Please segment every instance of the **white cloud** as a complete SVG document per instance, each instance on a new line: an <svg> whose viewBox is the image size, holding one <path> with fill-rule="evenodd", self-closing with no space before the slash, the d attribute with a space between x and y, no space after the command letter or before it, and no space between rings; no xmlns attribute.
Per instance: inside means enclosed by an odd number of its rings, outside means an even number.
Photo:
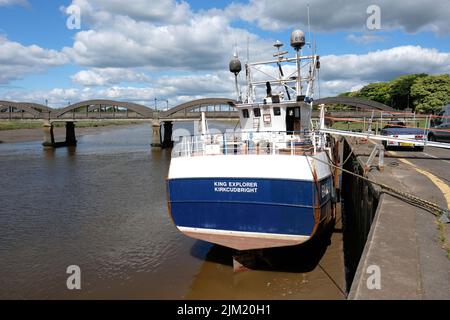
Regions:
<svg viewBox="0 0 450 320"><path fill-rule="evenodd" d="M82 31L76 34L73 46L64 48L64 52L78 65L101 68L147 67L160 70L169 68L180 70L219 70L224 68L233 52L236 43L241 49L246 47L247 38L249 38L253 52L262 52L261 47L269 43L261 39L257 36L245 30L231 27L229 20L220 9L195 14L191 12L186 4L172 1L165 1L155 6L158 9L160 5L171 6L173 10L155 10L150 12L165 12L169 16L155 20L161 21L165 20L166 24L155 22L153 18L145 19L136 13L137 9L144 5L144 1L136 0L130 1L121 14L116 14L117 8L109 1L96 1L92 3L85 0L75 0L72 4L78 4L82 9L82 22L86 14L95 24L91 29ZM175 19L173 15L178 17L177 10L184 10L180 17Z"/></svg>
<svg viewBox="0 0 450 320"><path fill-rule="evenodd" d="M156 26L143 22L137 22L128 18L120 18L113 28L84 31L77 34L72 48L63 49L77 64L94 67L140 67L147 66L155 69L174 68L181 70L207 70L224 68L232 54L234 42L239 38L242 47L248 36L254 45L259 41L255 36L245 31L229 27L228 21L220 17L213 17L201 16L194 19L186 25L178 25Z"/></svg>
<svg viewBox="0 0 450 320"><path fill-rule="evenodd" d="M327 97L331 97L336 96L344 92L348 92L355 91L360 89L364 86L368 84L367 82L363 82L360 80L357 79L353 80L336 80L322 81L320 84L320 98ZM316 92L316 99L319 98L317 90Z"/></svg>
<svg viewBox="0 0 450 320"><path fill-rule="evenodd" d="M0 36L0 83L7 83L13 80L20 79L27 75L42 72L48 69L48 68L62 65L68 62L67 58L64 54L57 51L44 49L36 45L24 46L21 44L16 42L10 41L6 38Z"/></svg>
<svg viewBox="0 0 450 320"><path fill-rule="evenodd" d="M82 16L85 21L92 25L103 25L112 21L117 17L128 17L136 21L143 21L162 24L176 24L188 21L193 15L190 9L189 4L183 1L165 0L152 1L144 0L128 0L125 5L122 0L73 0L72 5L78 6L81 10ZM61 7L62 11L65 12L65 7Z"/></svg>
<svg viewBox="0 0 450 320"><path fill-rule="evenodd" d="M214 9L209 11L193 12L187 3L170 0L151 2L140 0L129 0L125 6L118 0L109 1L103 0L73 0L72 4L80 6L83 21L87 20L91 28L77 33L73 45L62 50L78 65L93 68L147 68L154 71L159 71L168 69L181 71L214 70L224 70L236 44L243 52L249 37L253 53L260 56L269 48L272 41L268 39L263 39L245 30L231 26L231 21L240 19L252 22L265 29L281 29L287 27L305 27L307 0L290 1L286 0L275 1L259 0L245 4L233 3L223 10ZM418 0L412 4L401 1L402 5L385 1L379 2L383 28L401 27L409 31L426 29L441 33L450 31L447 23L442 23L450 14L449 0L436 0L442 3L441 9L430 5L424 0ZM344 1L319 0L311 4L311 14L314 30L331 31L343 29L365 29L367 15L366 10L371 1ZM351 34L347 37L348 41L365 44L384 40L382 36L367 32L362 35Z"/></svg>
<svg viewBox="0 0 450 320"><path fill-rule="evenodd" d="M310 4L310 13L313 30L317 31L330 32L338 30L366 30L366 23L369 16L366 11L369 6L375 4L381 8L381 25L382 29L402 28L408 32L415 32L421 30L427 30L442 34L450 34L450 26L447 21L450 14L450 2L446 0L436 0L432 2L425 0L408 1L404 0L393 1L387 0L380 0L375 2L371 0L318 0L314 1L306 0L252 0L247 4L232 4L227 9L228 17L237 18L257 24L261 28L268 30L277 30L294 27L306 28L307 22L307 5Z"/></svg>
<svg viewBox="0 0 450 320"><path fill-rule="evenodd" d="M384 37L379 35L373 34L367 34L359 35L351 34L346 37L346 38L348 41L353 42L359 44L364 44L364 45L376 42L382 42L386 39Z"/></svg>
<svg viewBox="0 0 450 320"><path fill-rule="evenodd" d="M336 56L338 55L330 55L322 57L322 78L326 80L343 79L356 79L367 82L380 81L386 81L403 74L420 73L446 73L450 72L450 53L440 52L436 49L423 48L419 46L400 46L393 48L384 50L380 50L361 55L351 54Z"/></svg>
<svg viewBox="0 0 450 320"><path fill-rule="evenodd" d="M157 80L155 84L161 91L166 93L166 95L174 96L202 96L231 97L234 90L234 83L229 75L224 72L220 72L213 74L184 76L174 77L163 77Z"/></svg>
<svg viewBox="0 0 450 320"><path fill-rule="evenodd" d="M132 69L110 68L101 69L93 68L94 69L80 71L71 77L72 81L79 85L88 86L100 86L113 85L124 82L147 82L151 79L144 73L135 71Z"/></svg>
<svg viewBox="0 0 450 320"><path fill-rule="evenodd" d="M0 6L5 6L20 5L25 7L29 7L30 5L28 1L26 0L0 0Z"/></svg>
<svg viewBox="0 0 450 320"><path fill-rule="evenodd" d="M181 103L191 100L206 97L234 97L234 84L232 76L229 72L219 72L211 74L203 74L179 76L164 76L153 82L148 82L146 87L120 86L116 85L104 88L100 87L72 88L68 89L56 88L48 91L40 90L35 91L21 90L11 90L1 95L3 100L22 101L28 101L42 103L47 99L50 106L62 107L67 105L69 101L74 102L93 99L109 99L136 102L149 106L153 106L155 98L162 101L168 99L171 106L175 106Z"/></svg>
<svg viewBox="0 0 450 320"><path fill-rule="evenodd" d="M171 107L183 102L204 97L218 97L235 98L233 75L226 70L221 71L188 73L183 75L163 76L156 79L145 79L144 87L123 86L115 85L108 87L89 87L82 89L56 89L48 91L34 91L30 92L21 90L11 91L2 95L4 99L37 101L42 103L46 96L52 106L64 106L69 101L76 101L92 99L114 99L141 103L153 107L155 97L161 100L168 99ZM343 92L356 90L371 82L390 80L400 75L414 73L423 73L437 74L450 72L450 54L418 46L401 46L385 50L381 50L360 55L353 54L347 55L329 55L321 57L320 86L320 97L333 96ZM77 74L78 82L87 85L110 83L117 81L131 81L145 75L132 69L92 69ZM264 71L271 74L275 74L277 70L273 68L265 67ZM286 68L284 73L288 75L292 68ZM318 98L319 91L317 89L315 98ZM241 81L245 78L242 72ZM258 74L254 73L255 77L260 78Z"/></svg>
<svg viewBox="0 0 450 320"><path fill-rule="evenodd" d="M342 92L359 90L363 86L369 83L383 81L388 81L401 75L416 73L422 73L435 74L450 73L450 53L440 52L436 49L423 48L419 46L401 46L384 50L380 50L360 55L353 54L341 55L329 55L321 57L321 89L322 97L327 96L334 96Z"/></svg>

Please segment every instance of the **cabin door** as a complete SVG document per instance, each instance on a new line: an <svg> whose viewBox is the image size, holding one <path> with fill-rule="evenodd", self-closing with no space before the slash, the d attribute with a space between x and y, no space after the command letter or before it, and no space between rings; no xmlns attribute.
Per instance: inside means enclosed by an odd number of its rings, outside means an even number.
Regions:
<svg viewBox="0 0 450 320"><path fill-rule="evenodd" d="M289 107L287 108L286 117L286 130L288 134L292 134L295 132L299 132L301 129L301 118L300 107Z"/></svg>

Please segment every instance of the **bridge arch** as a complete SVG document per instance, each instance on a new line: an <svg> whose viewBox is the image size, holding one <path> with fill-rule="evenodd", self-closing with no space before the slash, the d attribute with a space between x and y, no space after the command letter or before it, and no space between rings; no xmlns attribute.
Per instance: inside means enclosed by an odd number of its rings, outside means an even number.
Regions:
<svg viewBox="0 0 450 320"><path fill-rule="evenodd" d="M206 98L204 99L200 99L187 102L179 105L163 112L158 116L161 118L168 118L173 117L177 114L184 113L184 116L186 116L188 112L204 107L212 106L227 105L232 108L234 107L237 102L235 100L226 98Z"/></svg>
<svg viewBox="0 0 450 320"><path fill-rule="evenodd" d="M42 113L45 112L45 113L49 113L55 110L55 109L49 107L41 104L36 103L20 102L21 105L24 105L32 108Z"/></svg>
<svg viewBox="0 0 450 320"><path fill-rule="evenodd" d="M38 118L41 116L41 112L35 109L33 104L8 101L0 101L0 111L3 110L8 109L8 113L11 113L11 108L31 114L34 118Z"/></svg>
<svg viewBox="0 0 450 320"><path fill-rule="evenodd" d="M368 100L363 98L351 97L327 97L329 98L324 98L313 101L314 106L318 106L321 104L342 104L352 106L359 109L368 110L372 110L391 111L395 110L393 108L376 101Z"/></svg>
<svg viewBox="0 0 450 320"><path fill-rule="evenodd" d="M70 105L62 109L55 110L51 113L53 118L59 118L63 116L68 113L73 112L78 109L83 107L87 107L87 112L91 112L100 108L104 106L113 106L122 107L132 111L144 118L153 118L155 110L146 106L134 103L128 102L109 100L87 100Z"/></svg>

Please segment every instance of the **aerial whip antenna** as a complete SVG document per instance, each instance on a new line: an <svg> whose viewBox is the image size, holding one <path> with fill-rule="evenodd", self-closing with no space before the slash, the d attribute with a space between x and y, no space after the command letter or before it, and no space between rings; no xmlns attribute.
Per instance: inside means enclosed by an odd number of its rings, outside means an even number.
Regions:
<svg viewBox="0 0 450 320"><path fill-rule="evenodd" d="M248 63L250 59L249 56L249 38L247 35L247 63Z"/></svg>
<svg viewBox="0 0 450 320"><path fill-rule="evenodd" d="M311 43L311 34L310 17L310 7L308 2L307 7L307 13L308 29L308 36L309 44L310 48L312 48Z"/></svg>

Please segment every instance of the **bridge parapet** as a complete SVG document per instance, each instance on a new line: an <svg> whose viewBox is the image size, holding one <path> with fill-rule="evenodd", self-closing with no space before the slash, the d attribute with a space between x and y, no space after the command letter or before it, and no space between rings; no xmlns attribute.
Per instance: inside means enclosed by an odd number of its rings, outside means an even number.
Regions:
<svg viewBox="0 0 450 320"><path fill-rule="evenodd" d="M231 99L225 98L208 98L204 99L200 99L188 102L160 113L158 116L162 119L192 118L197 118L197 119L201 116L201 112L206 112L210 118L218 117L220 118L228 115L232 115L237 113L235 107L236 101Z"/></svg>
<svg viewBox="0 0 450 320"><path fill-rule="evenodd" d="M313 101L314 106L318 106L322 104L330 105L331 104L340 104L345 105L352 106L358 109L367 110L374 110L391 111L395 110L393 108L383 104L376 101L368 100L363 98L353 97L327 97L329 98L324 98Z"/></svg>
<svg viewBox="0 0 450 320"><path fill-rule="evenodd" d="M48 112L49 108L38 104L17 102L4 101L0 101L0 119L7 119L11 120L20 119L20 120L25 119L41 119L43 116L42 112Z"/></svg>
<svg viewBox="0 0 450 320"><path fill-rule="evenodd" d="M51 113L51 118L64 119L96 119L135 118L152 119L154 118L155 110L146 106L134 103L110 100L89 100L80 102L70 105L65 108L56 110Z"/></svg>

